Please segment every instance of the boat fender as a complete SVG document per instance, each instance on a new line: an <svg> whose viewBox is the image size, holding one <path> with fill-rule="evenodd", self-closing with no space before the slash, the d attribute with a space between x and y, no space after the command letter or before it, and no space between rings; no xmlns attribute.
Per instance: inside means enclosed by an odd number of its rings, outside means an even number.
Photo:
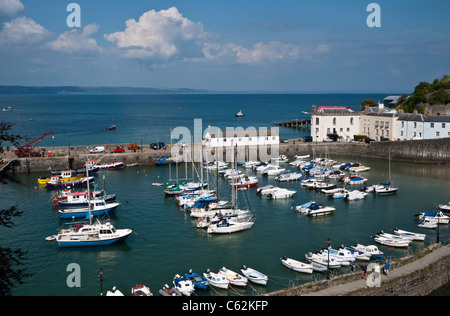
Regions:
<svg viewBox="0 0 450 316"><path fill-rule="evenodd" d="M243 270L247 270L247 266L245 265L243 265L242 268Z"/></svg>

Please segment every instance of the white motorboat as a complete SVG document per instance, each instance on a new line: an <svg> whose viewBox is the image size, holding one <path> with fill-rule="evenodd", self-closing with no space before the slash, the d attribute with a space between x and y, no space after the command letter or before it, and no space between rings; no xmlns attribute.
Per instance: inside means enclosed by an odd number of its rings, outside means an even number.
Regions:
<svg viewBox="0 0 450 316"><path fill-rule="evenodd" d="M222 269L217 273L222 274L224 274L228 280L231 285L242 287L246 287L248 280L247 278L231 270L224 267L222 267Z"/></svg>
<svg viewBox="0 0 450 316"><path fill-rule="evenodd" d="M438 223L430 220L427 218L423 218L417 226L421 228L434 229L438 227Z"/></svg>
<svg viewBox="0 0 450 316"><path fill-rule="evenodd" d="M303 273L309 273L309 274L313 273L314 268L311 264L307 264L284 256L281 260L282 264L288 268L295 271Z"/></svg>
<svg viewBox="0 0 450 316"><path fill-rule="evenodd" d="M257 194L262 195L269 195L271 193L276 191L280 189L280 187L278 187L271 185L266 185L268 186L264 186L257 189Z"/></svg>
<svg viewBox="0 0 450 316"><path fill-rule="evenodd" d="M294 156L295 160L304 160L302 161L308 160L310 159L310 155L308 154L306 155L296 155Z"/></svg>
<svg viewBox="0 0 450 316"><path fill-rule="evenodd" d="M260 163L259 161L248 161L244 163L243 167L246 169L250 169L254 166Z"/></svg>
<svg viewBox="0 0 450 316"><path fill-rule="evenodd" d="M376 189L375 187L375 193L378 195L387 195L396 193L398 190L398 188L390 187L390 185L384 185L380 186L379 185Z"/></svg>
<svg viewBox="0 0 450 316"><path fill-rule="evenodd" d="M370 256L370 257L379 258L383 257L384 253L378 249L378 247L374 245L367 245L367 246L360 244L356 244L349 247L363 253L364 254Z"/></svg>
<svg viewBox="0 0 450 316"><path fill-rule="evenodd" d="M320 216L329 214L335 211L335 209L334 207L326 206L320 203L312 203L304 213L308 216Z"/></svg>
<svg viewBox="0 0 450 316"><path fill-rule="evenodd" d="M333 199L343 199L347 196L350 191L341 188L339 191L333 193L332 196Z"/></svg>
<svg viewBox="0 0 450 316"><path fill-rule="evenodd" d="M9 106L5 107L3 109L4 112L11 111L12 111L13 108Z"/></svg>
<svg viewBox="0 0 450 316"><path fill-rule="evenodd" d="M420 220L421 220L424 218L428 219L429 221L434 222L441 224L448 224L450 218L441 211L436 211L432 212L425 212L417 214L418 215Z"/></svg>
<svg viewBox="0 0 450 316"><path fill-rule="evenodd" d="M219 288L224 289L228 289L229 284L229 280L227 279L225 274L215 273L211 272L209 268L203 274L204 276L208 281L210 285Z"/></svg>
<svg viewBox="0 0 450 316"><path fill-rule="evenodd" d="M272 176L277 176L281 174L285 171L285 169L280 167L280 166L269 165L262 173L263 175Z"/></svg>
<svg viewBox="0 0 450 316"><path fill-rule="evenodd" d="M309 262L318 264L326 267L333 268L338 268L342 265L336 259L330 256L329 261L328 258L328 253L326 256L322 254L318 253L313 253L309 252L311 253L305 254L305 256L307 261Z"/></svg>
<svg viewBox="0 0 450 316"><path fill-rule="evenodd" d="M362 165L358 165L360 166L354 166L349 168L348 171L357 173L362 172L368 171L372 168Z"/></svg>
<svg viewBox="0 0 450 316"><path fill-rule="evenodd" d="M309 201L301 205L296 206L296 209L298 212L305 213L309 210L309 208L311 205L316 203L317 202L310 200L312 201Z"/></svg>
<svg viewBox="0 0 450 316"><path fill-rule="evenodd" d="M290 190L282 188L278 190L270 193L270 198L275 199L281 199L290 198L298 191L292 190Z"/></svg>
<svg viewBox="0 0 450 316"><path fill-rule="evenodd" d="M244 175L245 176L237 177L231 181L230 186L238 188L242 187L246 187L246 188L250 187L257 186L257 185L259 181L257 177L255 177Z"/></svg>
<svg viewBox="0 0 450 316"><path fill-rule="evenodd" d="M345 196L345 200L346 199L350 201L355 201L364 199L368 194L368 193L357 190L355 190L348 192L349 193Z"/></svg>
<svg viewBox="0 0 450 316"><path fill-rule="evenodd" d="M184 276L181 276L177 274L173 279L173 283L175 287L182 295L189 296L195 291L195 286L194 288L193 282Z"/></svg>
<svg viewBox="0 0 450 316"><path fill-rule="evenodd" d="M380 184L376 184L369 186L365 186L363 189L364 192L369 193L375 193L377 189L380 190L384 188L384 186Z"/></svg>
<svg viewBox="0 0 450 316"><path fill-rule="evenodd" d="M238 232L250 229L254 225L254 221L253 217L249 216L242 219L242 218L237 220L233 219L224 218L220 220L216 223L211 223L207 230L207 233L212 234L226 234L231 233Z"/></svg>
<svg viewBox="0 0 450 316"><path fill-rule="evenodd" d="M192 208L189 213L189 215L193 218L202 218L207 217L212 218L216 216L222 217L220 216L226 217L236 215L249 215L249 211L247 210L234 209L230 207L223 208L219 207L215 208Z"/></svg>
<svg viewBox="0 0 450 316"><path fill-rule="evenodd" d="M284 163L288 162L288 159L286 155L282 155L279 157L273 157L269 160L271 160L271 162L276 163Z"/></svg>
<svg viewBox="0 0 450 316"><path fill-rule="evenodd" d="M234 115L237 117L243 117L244 115L242 111L241 110L236 114Z"/></svg>
<svg viewBox="0 0 450 316"><path fill-rule="evenodd" d="M337 250L332 248L324 249L324 251L322 251L326 254L329 250L331 256L332 256L337 259L337 261L341 263L341 265L347 266L349 265L356 260L356 258L352 252L348 250L343 246L342 246Z"/></svg>
<svg viewBox="0 0 450 316"><path fill-rule="evenodd" d="M366 261L370 260L371 256L372 255L362 252L364 251L357 250L351 247L346 247L345 249L349 251L354 256L356 260L361 260Z"/></svg>
<svg viewBox="0 0 450 316"><path fill-rule="evenodd" d="M360 176L355 176L353 177L348 177L344 182L345 184L352 185L360 185L365 183L368 179Z"/></svg>
<svg viewBox="0 0 450 316"><path fill-rule="evenodd" d="M301 178L302 176L302 174L297 172L293 172L291 173L285 173L278 175L275 179L276 181L283 182L295 181Z"/></svg>
<svg viewBox="0 0 450 316"><path fill-rule="evenodd" d="M107 291L106 296L124 296L124 294L114 286L111 291Z"/></svg>
<svg viewBox="0 0 450 316"><path fill-rule="evenodd" d="M220 170L228 168L228 164L227 162L219 161L212 161L204 164L204 168L208 170L212 170L213 171L218 169Z"/></svg>
<svg viewBox="0 0 450 316"><path fill-rule="evenodd" d="M394 228L396 229L393 229L394 234L396 234L396 235L409 238L413 240L420 241L424 241L426 237L426 235L424 234L416 233L398 229L399 228Z"/></svg>
<svg viewBox="0 0 450 316"><path fill-rule="evenodd" d="M443 211L447 211L450 212L450 202L447 204L441 204L439 205L439 209Z"/></svg>
<svg viewBox="0 0 450 316"><path fill-rule="evenodd" d="M250 281L256 284L263 285L267 285L268 280L268 276L256 270L246 266L247 265L243 265L241 269L242 274Z"/></svg>

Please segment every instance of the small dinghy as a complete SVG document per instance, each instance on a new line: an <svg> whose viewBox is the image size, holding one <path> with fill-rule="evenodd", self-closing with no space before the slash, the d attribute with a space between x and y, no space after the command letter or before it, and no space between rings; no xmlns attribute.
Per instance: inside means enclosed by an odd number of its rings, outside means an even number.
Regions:
<svg viewBox="0 0 450 316"><path fill-rule="evenodd" d="M203 275L208 280L210 285L221 289L228 289L229 283L229 281L224 274L216 273L211 272L208 268Z"/></svg>
<svg viewBox="0 0 450 316"><path fill-rule="evenodd" d="M224 267L222 267L222 268L219 272L219 274L224 274L228 280L231 285L242 287L246 287L248 280L247 278L235 272Z"/></svg>
<svg viewBox="0 0 450 316"><path fill-rule="evenodd" d="M303 273L307 273L311 274L313 272L314 268L311 264L307 264L284 256L281 260L282 264L286 267L292 270Z"/></svg>
<svg viewBox="0 0 450 316"><path fill-rule="evenodd" d="M137 284L132 286L131 292L133 295L134 296L153 296L153 294L150 290L150 288L143 284Z"/></svg>
<svg viewBox="0 0 450 316"><path fill-rule="evenodd" d="M181 292L179 291L174 287L170 288L166 283L164 286L159 292L162 296L181 296Z"/></svg>
<svg viewBox="0 0 450 316"><path fill-rule="evenodd" d="M241 269L242 274L250 281L256 284L263 285L267 285L268 279L268 277L264 274L256 270L243 265L243 267Z"/></svg>
<svg viewBox="0 0 450 316"><path fill-rule="evenodd" d="M189 279L193 284L195 288L199 288L200 289L205 290L208 288L209 282L205 277L198 274L192 271L192 269L190 269L188 273L185 274L185 277Z"/></svg>
<svg viewBox="0 0 450 316"><path fill-rule="evenodd" d="M402 230L396 228L394 229L393 230L394 234L398 235L399 236L410 238L413 240L420 241L424 241L426 236L425 234L416 233Z"/></svg>

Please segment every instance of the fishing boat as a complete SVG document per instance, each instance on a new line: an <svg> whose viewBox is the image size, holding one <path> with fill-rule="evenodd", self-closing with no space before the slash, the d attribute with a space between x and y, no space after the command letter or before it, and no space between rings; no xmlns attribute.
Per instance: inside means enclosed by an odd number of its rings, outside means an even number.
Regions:
<svg viewBox="0 0 450 316"><path fill-rule="evenodd" d="M191 268L185 275L185 277L191 281L193 283L194 287L200 289L205 290L208 288L209 282L205 277L194 272L193 272Z"/></svg>
<svg viewBox="0 0 450 316"><path fill-rule="evenodd" d="M180 296L182 295L180 291L178 291L176 287L174 287L170 288L166 283L161 290L159 290L160 295L165 296Z"/></svg>
<svg viewBox="0 0 450 316"><path fill-rule="evenodd" d="M302 176L302 174L297 172L294 172L290 173L284 173L279 175L274 179L279 182L284 182L295 181L301 178Z"/></svg>
<svg viewBox="0 0 450 316"><path fill-rule="evenodd" d="M148 286L147 286L143 284L137 284L132 286L131 292L133 296L153 296L153 294Z"/></svg>
<svg viewBox="0 0 450 316"><path fill-rule="evenodd" d="M52 176L50 181L46 183L46 188L49 189L58 189L69 187L77 187L82 186L94 181L94 177L84 177L77 180L64 182L60 182L58 181L59 177L54 177Z"/></svg>
<svg viewBox="0 0 450 316"><path fill-rule="evenodd" d="M110 170L119 169L123 168L125 164L122 162L114 162L116 163L103 164L99 165L95 165L95 167L100 169L101 170Z"/></svg>
<svg viewBox="0 0 450 316"><path fill-rule="evenodd" d="M415 215L419 217L419 220L421 220L425 218L432 222L435 222L441 224L448 224L450 218L441 211L435 211L431 212L425 212L417 214Z"/></svg>
<svg viewBox="0 0 450 316"><path fill-rule="evenodd" d="M107 203L114 202L116 198L116 194L104 195L104 191L96 191L90 192L90 196L88 197L88 191L75 192L71 192L71 190L63 190L61 193L54 197L54 201L58 201L56 204L63 208L84 207L88 207L89 199L94 200L101 200Z"/></svg>
<svg viewBox="0 0 450 316"><path fill-rule="evenodd" d="M367 246L360 244L355 244L350 247L351 248L371 257L376 258L382 258L384 254L383 252L379 250L377 246L373 245L367 245Z"/></svg>
<svg viewBox="0 0 450 316"><path fill-rule="evenodd" d="M256 270L246 266L247 265L243 265L241 269L242 274L250 281L256 284L263 285L267 285L268 280L268 276Z"/></svg>
<svg viewBox="0 0 450 316"><path fill-rule="evenodd" d="M395 232L393 233L399 236L410 238L413 240L420 241L424 241L426 237L426 235L424 234L416 233L403 230L396 228L391 231Z"/></svg>
<svg viewBox="0 0 450 316"><path fill-rule="evenodd" d="M239 112L234 115L237 117L243 117L244 115L241 110Z"/></svg>
<svg viewBox="0 0 450 316"><path fill-rule="evenodd" d="M116 126L117 125L113 124L110 126L105 128L105 130L116 130Z"/></svg>
<svg viewBox="0 0 450 316"><path fill-rule="evenodd" d="M239 274L238 273L226 268L227 267L222 267L218 273L220 274L224 274L231 285L242 287L246 287L248 282L248 279L245 277Z"/></svg>
<svg viewBox="0 0 450 316"><path fill-rule="evenodd" d="M102 200L95 200L90 202L91 206L86 208L72 208L60 209L58 212L61 219L85 218L89 216L101 216L107 214L112 214L121 203L106 203Z"/></svg>
<svg viewBox="0 0 450 316"><path fill-rule="evenodd" d="M204 276L208 281L210 285L221 289L228 289L229 283L229 281L224 274L216 273L211 272L208 268L203 274Z"/></svg>
<svg viewBox="0 0 450 316"><path fill-rule="evenodd" d="M78 180L84 177L85 176L85 172L76 172L73 170L65 170L67 171L62 171L58 174L55 174L50 177L44 177L38 178L38 184L45 184L51 181L52 181L52 183L56 182L60 183L64 183Z"/></svg>
<svg viewBox="0 0 450 316"><path fill-rule="evenodd" d="M309 274L313 273L314 268L311 264L307 264L284 256L281 260L282 264L286 267L292 270L303 273L309 273Z"/></svg>
<svg viewBox="0 0 450 316"><path fill-rule="evenodd" d="M175 287L182 295L189 296L195 291L195 288L191 280L183 276L176 274L173 279L173 283Z"/></svg>

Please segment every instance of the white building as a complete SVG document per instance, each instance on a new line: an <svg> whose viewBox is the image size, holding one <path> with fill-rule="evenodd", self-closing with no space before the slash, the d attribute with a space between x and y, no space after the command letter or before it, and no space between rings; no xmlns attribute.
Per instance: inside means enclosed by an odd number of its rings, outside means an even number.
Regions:
<svg viewBox="0 0 450 316"><path fill-rule="evenodd" d="M361 113L355 111L349 107L329 106L322 106L317 109L313 105L311 115L311 135L314 142L321 142L330 137L330 135L337 135L339 141L352 141L355 135L359 134Z"/></svg>
<svg viewBox="0 0 450 316"><path fill-rule="evenodd" d="M266 146L279 145L280 140L279 135L277 129L261 129L257 130L253 128L251 130L250 128L246 130L220 131L208 131L205 133L203 145L214 148L216 147L245 146Z"/></svg>
<svg viewBox="0 0 450 316"><path fill-rule="evenodd" d="M422 139L433 139L450 137L450 116L427 116L415 113L402 113L397 120L397 139L401 140Z"/></svg>

